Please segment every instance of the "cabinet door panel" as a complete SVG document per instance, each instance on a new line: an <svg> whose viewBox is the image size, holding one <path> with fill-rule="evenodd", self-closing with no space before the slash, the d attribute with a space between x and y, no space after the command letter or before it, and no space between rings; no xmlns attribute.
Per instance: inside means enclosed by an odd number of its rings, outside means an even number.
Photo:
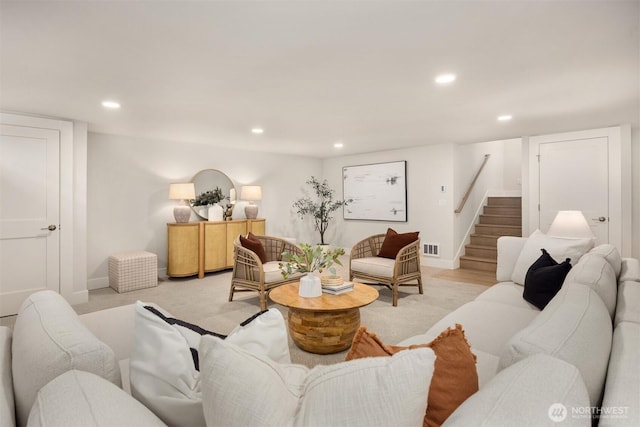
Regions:
<svg viewBox="0 0 640 427"><path fill-rule="evenodd" d="M226 238L227 232L227 226L225 222L217 223L204 223L204 268L205 272L217 271L226 268L227 264L227 242Z"/></svg>
<svg viewBox="0 0 640 427"><path fill-rule="evenodd" d="M199 273L199 227L198 223L183 225L169 224L167 228L168 236L168 256L167 275L171 277L177 277L195 275Z"/></svg>
<svg viewBox="0 0 640 427"><path fill-rule="evenodd" d="M227 248L226 252L227 256L227 267L233 267L234 261L234 254L233 243L237 236L243 234L244 236L247 232L247 224L246 220L241 220L237 221L231 221L227 222L227 243L226 241Z"/></svg>
<svg viewBox="0 0 640 427"><path fill-rule="evenodd" d="M248 230L252 232L255 235L259 235L264 236L265 234L265 225L266 221L263 219L257 219L255 220L248 220Z"/></svg>

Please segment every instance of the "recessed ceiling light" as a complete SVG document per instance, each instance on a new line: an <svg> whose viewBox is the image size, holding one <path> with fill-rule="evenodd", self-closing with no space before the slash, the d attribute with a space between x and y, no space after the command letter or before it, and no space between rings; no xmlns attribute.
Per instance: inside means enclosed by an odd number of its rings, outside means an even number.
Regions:
<svg viewBox="0 0 640 427"><path fill-rule="evenodd" d="M334 148L335 148L339 149L344 147L344 144L341 142L338 142L334 143Z"/></svg>
<svg viewBox="0 0 640 427"><path fill-rule="evenodd" d="M456 80L456 76L454 74L448 73L447 74L443 74L439 75L435 78L435 82L439 84L447 84L452 82Z"/></svg>
<svg viewBox="0 0 640 427"><path fill-rule="evenodd" d="M512 116L510 115L501 115L497 117L497 120L503 122L508 121L512 119Z"/></svg>
<svg viewBox="0 0 640 427"><path fill-rule="evenodd" d="M121 107L119 103L114 101L103 101L102 104L103 107L111 109L118 109Z"/></svg>
<svg viewBox="0 0 640 427"><path fill-rule="evenodd" d="M251 131L253 134L263 134L264 132L265 131L261 128L252 128Z"/></svg>

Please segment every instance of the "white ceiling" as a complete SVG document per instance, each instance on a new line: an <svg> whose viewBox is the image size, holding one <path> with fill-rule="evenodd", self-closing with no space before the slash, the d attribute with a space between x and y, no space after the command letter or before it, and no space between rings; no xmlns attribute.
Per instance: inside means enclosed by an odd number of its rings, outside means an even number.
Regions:
<svg viewBox="0 0 640 427"><path fill-rule="evenodd" d="M640 122L640 1L232 1L66 1L1 1L0 6L0 109L87 121L90 131L324 157L438 143L471 143L522 136ZM444 88L433 83L434 77L441 72L457 73L458 81ZM116 111L105 110L100 104L105 99L119 100L123 107ZM496 116L507 113L514 115L512 122L497 123ZM254 136L249 130L257 125L265 129L264 135ZM339 152L332 147L338 139L346 146Z"/></svg>

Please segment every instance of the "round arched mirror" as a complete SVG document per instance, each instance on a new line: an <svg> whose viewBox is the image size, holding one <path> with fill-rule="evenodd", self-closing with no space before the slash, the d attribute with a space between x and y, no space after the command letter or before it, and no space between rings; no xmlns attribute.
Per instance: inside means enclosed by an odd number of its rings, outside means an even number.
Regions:
<svg viewBox="0 0 640 427"><path fill-rule="evenodd" d="M220 203L223 207L230 203L231 191L232 189L235 194L235 186L229 177L221 171L214 169L206 169L200 171L194 175L191 181L194 183L196 199L197 200L202 197L203 194L209 192L217 192L217 189L220 189L223 199ZM207 221L207 206L194 206L194 201L191 202L191 207L198 217Z"/></svg>

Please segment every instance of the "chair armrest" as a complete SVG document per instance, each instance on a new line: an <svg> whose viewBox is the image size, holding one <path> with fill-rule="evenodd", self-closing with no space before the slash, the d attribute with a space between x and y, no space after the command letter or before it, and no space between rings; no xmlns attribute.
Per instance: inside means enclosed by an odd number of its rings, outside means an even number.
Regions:
<svg viewBox="0 0 640 427"><path fill-rule="evenodd" d="M526 237L506 236L500 236L497 241L497 260L496 279L500 282L510 281L517 261L527 239Z"/></svg>
<svg viewBox="0 0 640 427"><path fill-rule="evenodd" d="M396 275L400 275L418 271L420 264L420 254L419 250L420 244L420 239L419 239L403 247L396 256L395 263L395 269Z"/></svg>
<svg viewBox="0 0 640 427"><path fill-rule="evenodd" d="M255 282L262 283L264 282L264 272L263 265L259 257L252 251L242 246L238 239L234 243L234 259L233 278Z"/></svg>

